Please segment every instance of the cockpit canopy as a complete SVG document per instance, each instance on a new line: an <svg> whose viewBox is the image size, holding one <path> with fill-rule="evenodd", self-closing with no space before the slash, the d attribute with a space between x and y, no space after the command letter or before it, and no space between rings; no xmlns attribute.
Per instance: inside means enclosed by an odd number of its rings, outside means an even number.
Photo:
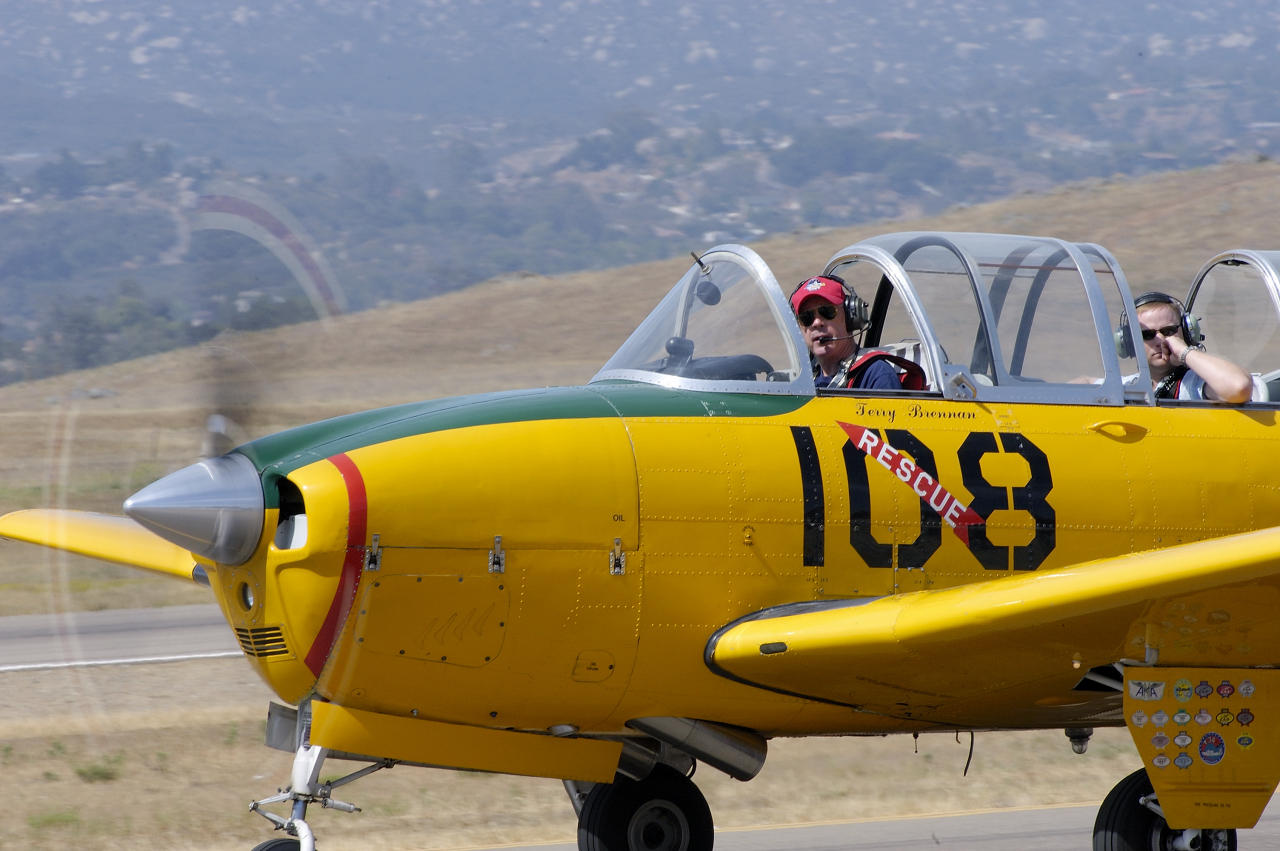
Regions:
<svg viewBox="0 0 1280 851"><path fill-rule="evenodd" d="M811 395L815 394L807 352L794 318L771 271L753 250L739 245L722 245L704 253L592 380L628 380L710 391Z"/></svg>
<svg viewBox="0 0 1280 851"><path fill-rule="evenodd" d="M1224 252L1210 259L1196 276L1186 300L1188 312L1197 318L1200 330L1211 350L1238 364L1255 375L1255 385L1262 385L1262 401L1280 401L1280 251L1261 251L1239 249Z"/></svg>
<svg viewBox="0 0 1280 851"><path fill-rule="evenodd" d="M927 375L927 389L900 391L967 400L1106 405L1153 402L1131 291L1116 260L1101 246L1033 236L976 233L912 232L877 236L839 250L821 271L841 276L866 303L869 320L859 342L864 349L883 350L918 363ZM749 247L722 244L703 255L593 379L637 381L704 391L808 395L815 394L807 349L784 292L764 262ZM1220 255L1208 264L1194 282L1187 304L1224 313L1223 353L1257 373L1280 367L1280 252L1235 252ZM822 390L826 393L872 394L899 391Z"/></svg>

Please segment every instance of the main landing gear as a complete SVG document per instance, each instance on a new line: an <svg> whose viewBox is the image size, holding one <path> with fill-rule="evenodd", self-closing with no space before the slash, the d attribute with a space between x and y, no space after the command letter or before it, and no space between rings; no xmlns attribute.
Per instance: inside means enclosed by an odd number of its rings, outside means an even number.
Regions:
<svg viewBox="0 0 1280 851"><path fill-rule="evenodd" d="M578 848L582 851L711 851L713 844L713 822L709 807L700 791L690 778L666 764L657 764L645 778L636 780L619 775L613 783L593 785L585 792L574 784L565 783L578 810Z"/></svg>
<svg viewBox="0 0 1280 851"><path fill-rule="evenodd" d="M1237 851L1237 838L1235 829L1210 830L1206 829L1175 830L1169 827L1160 808L1145 769L1139 769L1120 781L1104 799L1096 819L1093 834L1093 851Z"/></svg>

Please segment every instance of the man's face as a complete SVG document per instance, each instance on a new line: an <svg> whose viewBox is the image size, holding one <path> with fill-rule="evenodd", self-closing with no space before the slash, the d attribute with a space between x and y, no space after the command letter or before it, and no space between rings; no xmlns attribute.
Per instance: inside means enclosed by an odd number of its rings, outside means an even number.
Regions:
<svg viewBox="0 0 1280 851"><path fill-rule="evenodd" d="M819 361L825 363L838 362L848 356L853 350L853 342L846 328L841 307L833 304L825 299L816 296L805 299L801 304L797 316L800 321L802 333L811 352ZM812 315L812 322L806 327L802 321Z"/></svg>
<svg viewBox="0 0 1280 851"><path fill-rule="evenodd" d="M1155 336L1150 340L1143 339L1149 365L1153 367L1171 367L1173 363L1173 355L1167 341L1168 337L1178 335L1180 327L1180 315L1172 305L1165 303L1158 303L1144 306L1138 312L1138 317L1141 328L1149 332L1156 331Z"/></svg>

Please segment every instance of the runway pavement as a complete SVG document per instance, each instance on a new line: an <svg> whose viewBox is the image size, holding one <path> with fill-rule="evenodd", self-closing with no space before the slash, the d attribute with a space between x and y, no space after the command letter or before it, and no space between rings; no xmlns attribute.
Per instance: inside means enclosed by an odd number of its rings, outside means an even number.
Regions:
<svg viewBox="0 0 1280 851"><path fill-rule="evenodd" d="M202 604L144 609L126 609L46 615L25 615L0 618L0 672L80 665L97 665L237 656L241 654L234 635L216 605Z"/></svg>
<svg viewBox="0 0 1280 851"><path fill-rule="evenodd" d="M1092 829L1097 810L1091 806L1069 806L980 812L934 816L718 831L715 840L715 851L861 851L939 851L1089 851L1092 847ZM1238 851L1272 851L1280 846L1280 808L1272 804L1256 829L1239 832ZM471 851L513 851L517 848L527 848L531 851L577 851L574 842L525 846L505 846L501 849L467 849Z"/></svg>

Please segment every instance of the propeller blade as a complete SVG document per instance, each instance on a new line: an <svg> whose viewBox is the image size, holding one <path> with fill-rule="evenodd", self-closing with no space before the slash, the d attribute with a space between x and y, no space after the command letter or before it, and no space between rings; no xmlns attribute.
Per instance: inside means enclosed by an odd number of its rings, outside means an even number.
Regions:
<svg viewBox="0 0 1280 851"><path fill-rule="evenodd" d="M222 413L213 413L206 418L205 436L201 452L201 458L208 458L220 456L228 453L237 446L249 439L247 433L234 420Z"/></svg>
<svg viewBox="0 0 1280 851"><path fill-rule="evenodd" d="M210 412L206 419L201 457L208 458L224 455L251 437L244 426L252 419L252 413L258 405L261 377L253 362L242 352L236 349L236 342L234 338L220 344L204 346L210 376L206 379L207 395L206 409Z"/></svg>

